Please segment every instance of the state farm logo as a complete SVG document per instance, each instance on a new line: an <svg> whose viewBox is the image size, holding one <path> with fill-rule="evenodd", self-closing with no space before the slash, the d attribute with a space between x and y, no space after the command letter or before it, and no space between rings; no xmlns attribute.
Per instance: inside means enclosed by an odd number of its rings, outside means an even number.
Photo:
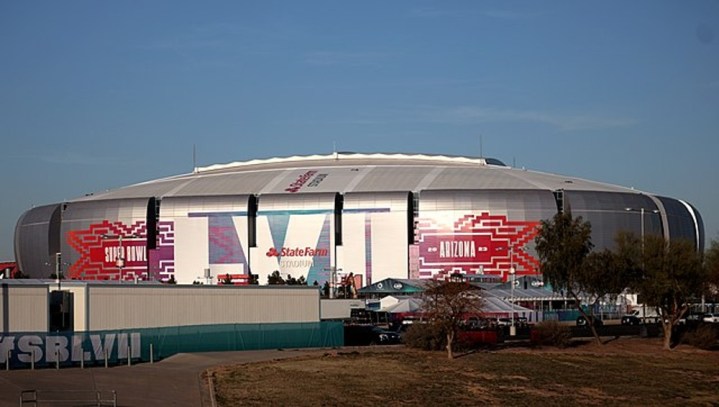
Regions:
<svg viewBox="0 0 719 407"><path fill-rule="evenodd" d="M328 174L324 173L322 174L318 174L318 171L310 170L301 175L292 183L285 190L286 192L295 193L300 191L305 185L310 188L316 187L326 178Z"/></svg>
<svg viewBox="0 0 719 407"><path fill-rule="evenodd" d="M306 184L318 171L311 170L301 175L292 183L284 190L291 193L295 193L299 191L305 183Z"/></svg>
<svg viewBox="0 0 719 407"><path fill-rule="evenodd" d="M266 257L303 257L328 256L329 250L322 248L313 248L309 247L301 248L297 247L293 248L287 247L283 247L278 250L272 246L266 253Z"/></svg>

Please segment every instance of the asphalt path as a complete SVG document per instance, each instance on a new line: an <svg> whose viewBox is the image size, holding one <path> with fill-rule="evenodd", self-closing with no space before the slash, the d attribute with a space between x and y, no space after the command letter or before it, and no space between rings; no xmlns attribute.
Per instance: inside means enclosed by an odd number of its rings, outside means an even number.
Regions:
<svg viewBox="0 0 719 407"><path fill-rule="evenodd" d="M117 406L212 406L210 392L206 380L201 374L210 367L290 358L331 351L328 349L275 350L178 354L153 364L144 363L131 366L97 367L82 368L77 367L56 369L48 368L32 370L0 370L0 406L20 406L21 394L22 390L37 390L41 406L95 405L91 401L97 391L101 392L103 399L111 399L112 391L117 395ZM54 400L77 400L74 402L42 402L43 398ZM88 399L86 403L79 400Z"/></svg>

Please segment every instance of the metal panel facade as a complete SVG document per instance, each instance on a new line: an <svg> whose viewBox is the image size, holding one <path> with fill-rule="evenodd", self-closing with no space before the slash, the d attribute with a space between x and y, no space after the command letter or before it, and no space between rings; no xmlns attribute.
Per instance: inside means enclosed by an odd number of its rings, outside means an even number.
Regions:
<svg viewBox="0 0 719 407"><path fill-rule="evenodd" d="M669 235L669 239L684 239L694 243L697 247L699 242L696 242L696 230L693 218L688 208L679 201L671 198L657 196L657 197L663 206L666 213Z"/></svg>
<svg viewBox="0 0 719 407"><path fill-rule="evenodd" d="M25 212L18 220L15 231L15 254L19 269L29 276L35 278L48 278L55 270L55 253L60 252L60 204L52 204L31 209Z"/></svg>
<svg viewBox="0 0 719 407"><path fill-rule="evenodd" d="M258 208L256 220L256 239L257 243L256 254L251 257L251 269L254 274L258 274L260 281L264 282L267 276L278 270L283 278L293 277L295 278L304 277L310 285L316 281L320 286L330 278L330 268L335 267L334 238L334 229L335 194L299 194L297 195L263 195L258 198Z"/></svg>
<svg viewBox="0 0 719 407"><path fill-rule="evenodd" d="M500 275L506 280L511 267L520 275L537 275L539 262L533 247L538 225L541 220L551 218L557 211L554 195L549 191L535 190L461 190L457 191L425 191L420 194L419 207L419 217L416 228L416 240L418 252L416 261L420 279L455 273Z"/></svg>
<svg viewBox="0 0 719 407"><path fill-rule="evenodd" d="M338 319L349 319L351 316L351 311L354 309L365 309L365 304L364 300L350 299L321 299L321 320Z"/></svg>
<svg viewBox="0 0 719 407"><path fill-rule="evenodd" d="M156 264L158 269L157 274L161 280L167 280L172 274L178 283L191 283L195 281L216 283L220 274L247 274L249 261L248 222L248 196L238 196L203 196L166 198L161 201L157 249L153 253L152 264ZM205 269L209 269L212 277L206 281Z"/></svg>
<svg viewBox="0 0 719 407"><path fill-rule="evenodd" d="M7 283L2 283L0 286L0 332L6 333L11 332L46 332L49 328L48 310L49 308L48 286L44 284L38 285Z"/></svg>
<svg viewBox="0 0 719 407"><path fill-rule="evenodd" d="M654 197L624 187L570 177L487 164L491 159L417 155L336 153L330 156L276 158L202 168L191 174L151 181L76 199L65 204L36 208L22 214L15 232L16 254L21 272L46 279L55 269L53 254L60 250L65 277L89 280L139 277L166 280L173 276L180 283L216 282L219 275L257 275L263 284L272 272L323 284L335 272L358 275L363 285L386 278L429 278L440 273L462 272L506 274L510 266L522 274L537 271L532 238L537 222L557 213L553 193L562 191L564 206L593 223L593 240L597 248L611 247L618 230L685 238L692 236L698 247L703 250L705 236L700 214L688 203L670 198ZM417 199L418 208L404 197L411 192ZM205 280L205 269L209 269L212 279ZM155 202L160 202L157 219Z"/></svg>
<svg viewBox="0 0 719 407"><path fill-rule="evenodd" d="M693 215L694 215L695 227L697 229L697 233L696 240L698 241L697 250L703 253L705 246L705 231L703 221L700 213L694 206L689 203L679 200L690 208Z"/></svg>
<svg viewBox="0 0 719 407"><path fill-rule="evenodd" d="M63 240L62 251L62 260L70 265L67 269L66 278L89 280L105 280L132 279L136 276L145 277L148 271L147 234L147 216L149 199L76 202L67 203L62 214L61 236ZM124 261L120 268L117 262L120 256Z"/></svg>
<svg viewBox="0 0 719 407"><path fill-rule="evenodd" d="M408 278L408 218L412 214L408 214L409 192L400 193L354 193L345 195L342 216L342 228L343 240L341 256L338 255L338 269L339 278L352 273L354 278L359 278L358 288L391 277Z"/></svg>
<svg viewBox="0 0 719 407"><path fill-rule="evenodd" d="M639 237L644 234L662 235L662 214L650 196L638 193L612 193L596 191L578 191L568 190L564 192L565 204L565 209L569 208L573 216L580 216L592 225L592 241L596 250L609 249L615 247L615 240L619 232L630 232Z"/></svg>
<svg viewBox="0 0 719 407"><path fill-rule="evenodd" d="M147 286L129 284L125 285L109 286L89 285L88 296L90 314L88 330L144 328L214 324L245 323L318 322L320 317L319 289L311 287L266 287L180 286Z"/></svg>

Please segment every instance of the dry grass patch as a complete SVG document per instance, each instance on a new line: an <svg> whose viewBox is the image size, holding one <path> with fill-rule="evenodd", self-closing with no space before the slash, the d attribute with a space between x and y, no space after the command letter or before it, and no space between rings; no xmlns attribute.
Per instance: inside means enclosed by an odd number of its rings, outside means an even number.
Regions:
<svg viewBox="0 0 719 407"><path fill-rule="evenodd" d="M220 406L249 405L336 405L351 406L377 402L392 405L453 405L457 406L490 405L719 405L719 353L680 348L673 352L662 351L657 340L627 340L616 341L601 347L589 345L557 351L546 348L536 350L518 349L474 353L449 361L444 352L429 352L400 348L378 351L319 353L315 356L261 363L222 367L213 371Z"/></svg>

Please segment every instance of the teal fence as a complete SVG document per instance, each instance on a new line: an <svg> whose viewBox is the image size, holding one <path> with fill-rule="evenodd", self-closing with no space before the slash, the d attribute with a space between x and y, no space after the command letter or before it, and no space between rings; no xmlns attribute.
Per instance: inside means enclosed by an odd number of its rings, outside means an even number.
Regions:
<svg viewBox="0 0 719 407"><path fill-rule="evenodd" d="M344 341L343 325L341 321L324 321L312 323L241 324L204 325L141 329L83 332L35 333L8 333L0 335L0 368L14 368L42 367L117 364L136 363L162 359L178 353L251 350L264 349L329 347L342 346Z"/></svg>

